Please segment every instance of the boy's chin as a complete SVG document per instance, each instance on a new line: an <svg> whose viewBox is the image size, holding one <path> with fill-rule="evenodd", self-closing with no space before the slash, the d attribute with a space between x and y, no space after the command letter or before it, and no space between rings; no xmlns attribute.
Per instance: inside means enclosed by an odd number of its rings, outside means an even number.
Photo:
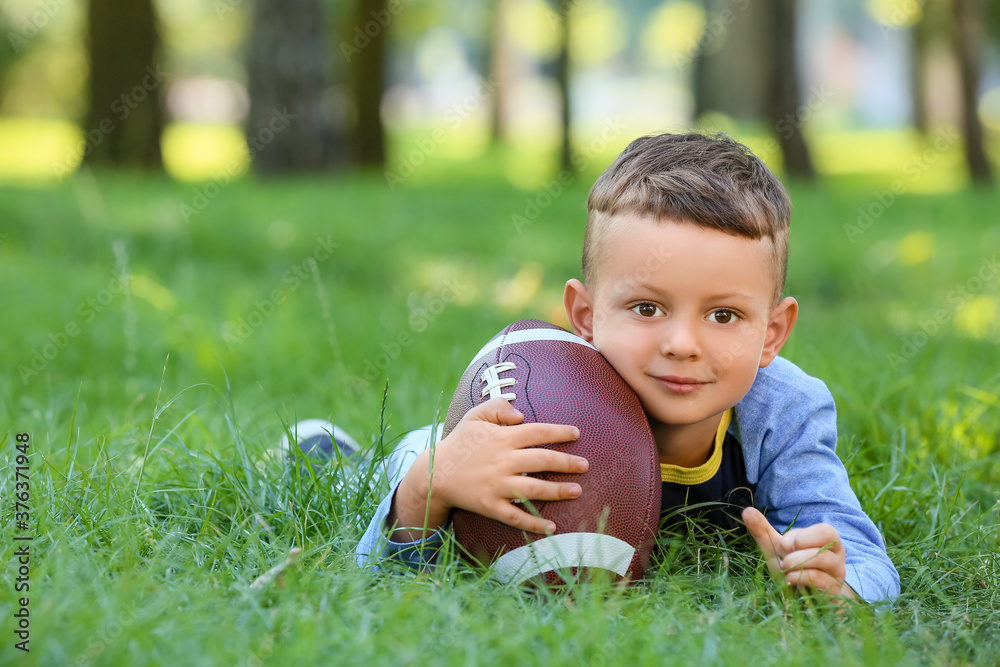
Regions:
<svg viewBox="0 0 1000 667"><path fill-rule="evenodd" d="M703 414L704 411L669 411L662 408L650 410L644 406L644 410L651 427L655 429L657 426L678 427L691 426L699 423L715 415L713 414Z"/></svg>
<svg viewBox="0 0 1000 667"><path fill-rule="evenodd" d="M683 426L693 422L687 419L679 418L681 416L675 413L665 413L661 410L652 410L646 409L645 412L650 425L655 428L657 426Z"/></svg>

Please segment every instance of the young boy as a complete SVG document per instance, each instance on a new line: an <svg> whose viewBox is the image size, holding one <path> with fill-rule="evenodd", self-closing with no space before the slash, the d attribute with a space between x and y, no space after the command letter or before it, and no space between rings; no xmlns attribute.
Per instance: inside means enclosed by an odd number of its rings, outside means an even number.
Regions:
<svg viewBox="0 0 1000 667"><path fill-rule="evenodd" d="M876 527L861 508L834 449L837 441L835 405L825 385L778 355L796 321L799 306L793 297L782 298L787 265L790 201L780 182L747 148L724 135L664 134L635 139L596 182L590 193L583 256L583 283L574 279L565 284L564 305L575 332L597 348L637 394L648 417L659 451L665 513L700 503L741 503L743 521L759 546L772 573L790 585L873 602L899 594L899 579ZM433 562L453 508L463 508L527 531L550 534L557 527L511 502L515 499L556 500L579 497L579 484L544 481L522 473L586 471L587 461L565 452L531 448L539 444L572 441L579 433L573 425L521 424L523 416L501 397L470 410L452 432L436 445L435 466L453 472L430 479L428 444L441 436L426 429L409 434L396 452L393 489L383 501L356 550L359 565L372 565L382 558L396 558L416 567Z"/></svg>

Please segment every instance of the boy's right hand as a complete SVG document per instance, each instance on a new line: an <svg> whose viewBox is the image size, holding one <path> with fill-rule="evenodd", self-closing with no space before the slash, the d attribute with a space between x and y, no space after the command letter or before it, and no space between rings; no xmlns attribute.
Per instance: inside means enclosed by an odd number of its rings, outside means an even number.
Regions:
<svg viewBox="0 0 1000 667"><path fill-rule="evenodd" d="M427 536L444 524L452 508L465 509L522 530L538 533L553 533L556 527L552 522L531 514L511 501L515 499L534 501L564 500L579 497L582 488L577 484L546 481L523 474L541 472L579 473L587 471L588 463L582 457L536 446L549 443L571 442L579 437L579 430L573 426L540 423L520 424L525 417L503 398L494 398L470 410L447 437L435 446L433 476L429 470L430 450L426 450L419 455L398 487L387 521L388 526L402 526L392 534L393 541L410 542Z"/></svg>

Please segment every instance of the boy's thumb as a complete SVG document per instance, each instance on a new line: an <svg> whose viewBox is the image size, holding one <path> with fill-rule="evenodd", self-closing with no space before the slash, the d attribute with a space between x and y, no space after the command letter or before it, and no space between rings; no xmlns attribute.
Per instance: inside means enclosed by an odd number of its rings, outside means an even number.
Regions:
<svg viewBox="0 0 1000 667"><path fill-rule="evenodd" d="M512 404L506 399L497 397L483 403L473 409L469 414L475 418L500 425L513 425L521 423L524 418L524 414L514 408Z"/></svg>
<svg viewBox="0 0 1000 667"><path fill-rule="evenodd" d="M768 569L774 577L781 576L781 562L782 554L778 552L778 548L781 543L781 536L756 507L747 507L743 512L743 521L760 550Z"/></svg>
<svg viewBox="0 0 1000 667"><path fill-rule="evenodd" d="M771 525L760 511L753 507L747 507L743 511L741 516L748 530L768 559L778 556L777 549L781 536Z"/></svg>

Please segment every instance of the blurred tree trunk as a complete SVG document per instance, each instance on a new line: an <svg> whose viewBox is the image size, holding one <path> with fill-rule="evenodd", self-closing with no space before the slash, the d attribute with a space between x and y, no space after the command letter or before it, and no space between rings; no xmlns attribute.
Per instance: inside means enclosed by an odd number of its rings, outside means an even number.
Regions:
<svg viewBox="0 0 1000 667"><path fill-rule="evenodd" d="M88 47L90 59L89 91L90 101L84 124L86 146L84 158L91 165L155 169L162 167L160 140L164 123L163 109L160 100L166 73L162 71L158 60L159 40L152 0L90 0L88 4Z"/></svg>
<svg viewBox="0 0 1000 667"><path fill-rule="evenodd" d="M816 175L808 146L801 131L807 108L811 116L813 109L802 105L799 84L798 60L796 52L797 32L796 25L797 15L796 0L772 0L768 3L772 13L773 34L770 42L771 84L770 115L784 158L784 169L787 174L809 181L815 181Z"/></svg>
<svg viewBox="0 0 1000 667"><path fill-rule="evenodd" d="M570 83L571 74L570 51L571 28L570 13L573 7L573 0L558 0L557 9L559 20L559 37L558 50L555 65L555 75L560 103L560 127L561 131L560 154L560 170L573 173L571 138L571 110Z"/></svg>
<svg viewBox="0 0 1000 667"><path fill-rule="evenodd" d="M510 39L506 29L506 0L491 0L487 29L487 68L486 76L492 87L491 100L491 123L490 140L492 145L497 145L506 138L506 120L504 106L504 95L505 87L510 80Z"/></svg>
<svg viewBox="0 0 1000 667"><path fill-rule="evenodd" d="M360 27L364 38L359 38L355 45L364 44L350 61L353 66L352 89L356 119L354 134L354 154L356 163L363 167L383 168L386 159L385 134L381 114L381 104L385 87L386 35L391 23L387 0L356 0L355 26Z"/></svg>
<svg viewBox="0 0 1000 667"><path fill-rule="evenodd" d="M771 13L764 2L734 2L730 0L704 0L707 18L712 19L694 51L688 54L693 58L693 89L695 101L694 117L698 118L709 112L719 112L739 120L756 121L768 116L769 36L772 32ZM728 22L721 20L722 13L727 11Z"/></svg>
<svg viewBox="0 0 1000 667"><path fill-rule="evenodd" d="M5 80L11 64L15 61L16 57L23 53L25 45L22 40L14 36L17 35L14 25L10 23L3 11L0 11L0 35L6 35L8 38L0 40L0 108L2 108L6 90Z"/></svg>
<svg viewBox="0 0 1000 667"><path fill-rule="evenodd" d="M911 102L913 110L914 125L921 134L928 136L930 132L930 124L927 106L927 69L928 49L930 42L930 24L925 10L918 21L911 29Z"/></svg>
<svg viewBox="0 0 1000 667"><path fill-rule="evenodd" d="M993 184L992 168L985 150L983 128L978 115L980 56L983 39L981 23L983 15L979 0L954 0L954 42L956 55L959 63L962 95L962 125L966 162L973 181L982 184Z"/></svg>
<svg viewBox="0 0 1000 667"><path fill-rule="evenodd" d="M254 167L259 173L271 175L308 171L324 171L344 164L346 151L342 135L335 126L328 91L327 65L330 55L327 47L324 16L321 0L257 0L255 4L248 58L249 93L251 102L246 135Z"/></svg>

